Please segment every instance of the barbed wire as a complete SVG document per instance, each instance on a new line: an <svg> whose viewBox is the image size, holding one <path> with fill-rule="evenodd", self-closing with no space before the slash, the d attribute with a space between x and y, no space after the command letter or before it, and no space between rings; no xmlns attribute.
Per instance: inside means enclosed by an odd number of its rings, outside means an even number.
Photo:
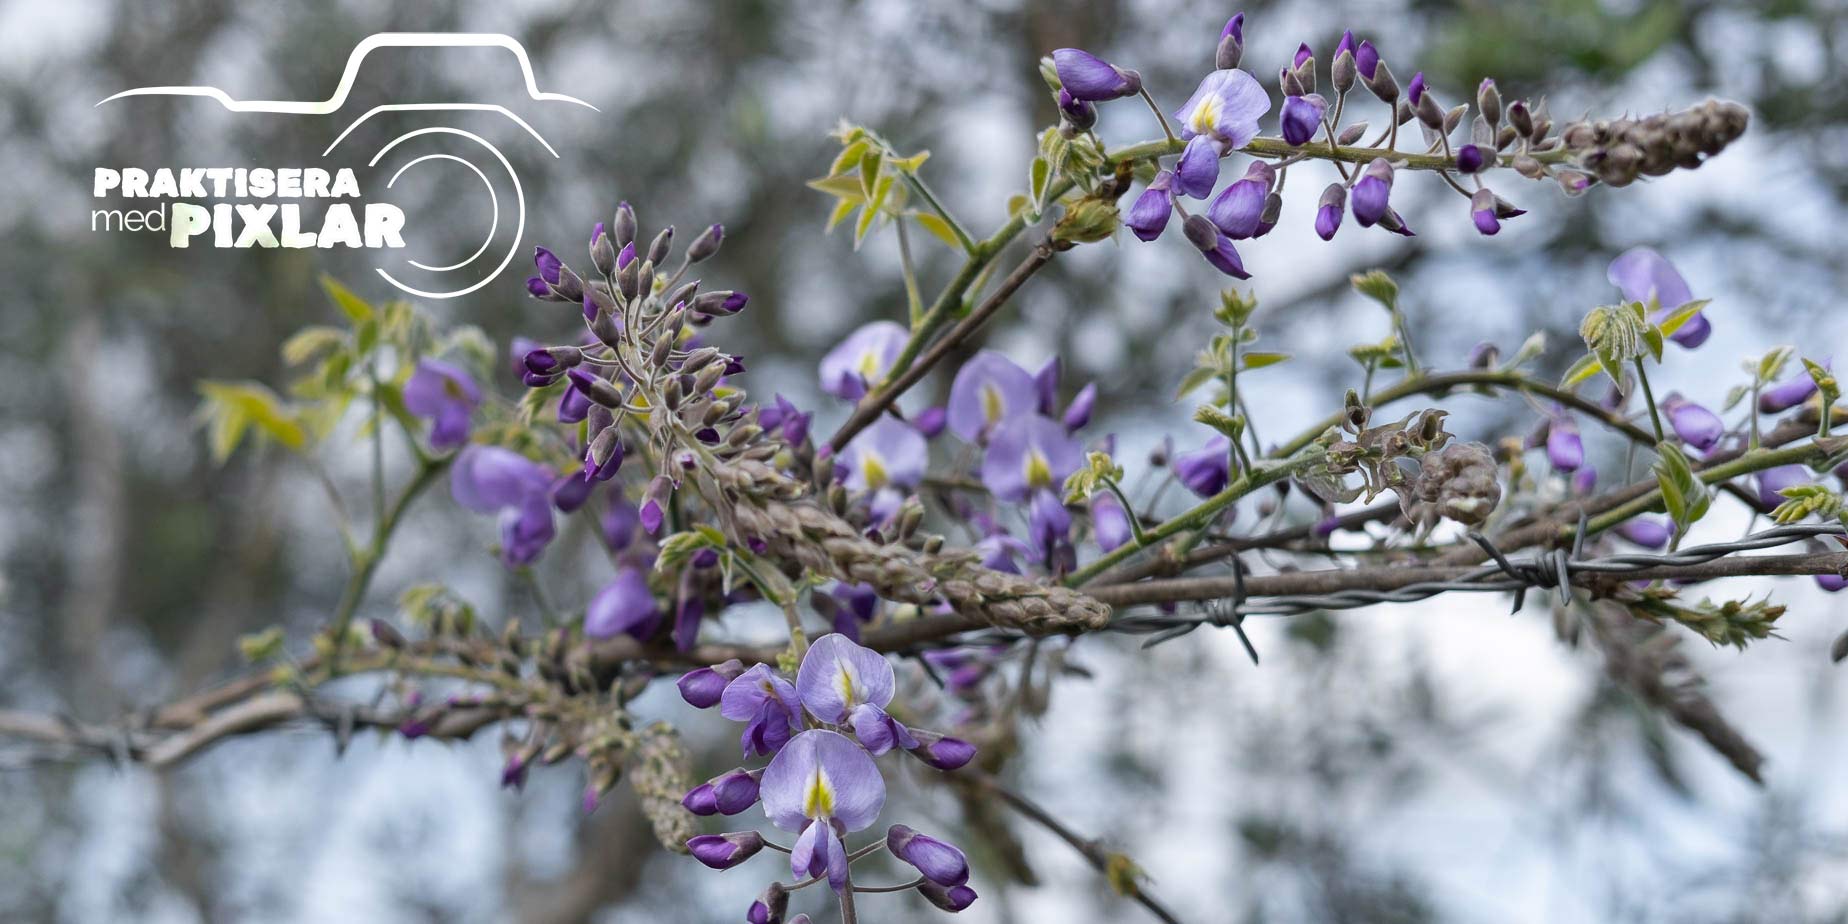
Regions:
<svg viewBox="0 0 1848 924"><path fill-rule="evenodd" d="M1169 641L1205 625L1235 629L1255 664L1257 656L1241 626L1247 616L1270 615L1287 616L1325 610L1353 609L1380 604L1417 602L1446 593L1512 592L1515 596L1511 613L1522 609L1527 591L1534 589L1557 589L1563 602L1569 598L1574 574L1613 575L1699 565L1741 552L1758 550L1824 536L1842 536L1845 530L1838 524L1797 524L1774 527L1728 542L1711 543L1663 553L1625 552L1589 557L1583 555L1583 538L1587 533L1582 517L1574 547L1513 559L1501 552L1484 534L1471 532L1468 537L1488 554L1492 561L1454 578L1418 582L1391 589L1354 588L1324 593L1269 596L1254 600L1245 594L1244 569L1234 558L1233 593L1224 599L1204 602L1198 612L1136 615L1113 620L1108 631L1151 635L1144 647Z"/></svg>

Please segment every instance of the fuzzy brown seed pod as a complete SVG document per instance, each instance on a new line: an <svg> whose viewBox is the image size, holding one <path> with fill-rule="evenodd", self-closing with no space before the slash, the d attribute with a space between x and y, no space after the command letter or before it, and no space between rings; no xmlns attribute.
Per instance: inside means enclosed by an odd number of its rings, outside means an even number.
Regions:
<svg viewBox="0 0 1848 924"><path fill-rule="evenodd" d="M1495 462L1487 447L1479 443L1452 443L1440 452L1430 453L1423 457L1419 474L1412 486L1410 499L1415 504L1406 504L1408 518L1428 520L1441 516L1472 527L1481 525L1495 509L1501 497ZM1418 507L1418 517L1408 508Z"/></svg>
<svg viewBox="0 0 1848 924"><path fill-rule="evenodd" d="M681 804L681 799L693 785L690 758L675 728L664 722L655 722L638 732L627 775L640 802L643 815L650 821L657 839L666 849L678 853L687 853L685 842L696 834L693 817Z"/></svg>
<svg viewBox="0 0 1848 924"><path fill-rule="evenodd" d="M1749 124L1749 111L1739 103L1712 99L1689 109L1634 119L1598 120L1572 123L1562 133L1563 142L1579 162L1607 185L1626 186L1640 176L1660 176L1677 169L1693 169L1741 136Z"/></svg>

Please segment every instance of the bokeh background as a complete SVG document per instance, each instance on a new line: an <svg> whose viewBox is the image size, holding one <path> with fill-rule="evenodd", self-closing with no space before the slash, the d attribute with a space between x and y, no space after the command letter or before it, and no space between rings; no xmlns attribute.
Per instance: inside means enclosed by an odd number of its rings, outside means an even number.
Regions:
<svg viewBox="0 0 1848 924"><path fill-rule="evenodd" d="M751 357L753 385L844 416L816 395L813 363L842 334L872 317L903 317L904 295L890 234L853 253L846 234L821 235L828 203L802 183L825 170L841 116L879 129L902 150L931 149L928 178L974 229L997 225L1053 112L1034 67L1048 49L1077 44L1137 68L1169 109L1191 92L1230 8L1165 0L460 3L12 0L0 9L0 705L106 720L232 674L238 634L280 624L299 642L333 609L345 565L314 479L287 453L247 451L214 466L192 416L200 377L286 382L276 348L294 328L335 318L315 279L330 271L373 299L393 296L361 257L324 251L175 252L156 236L91 232L89 178L95 166L308 164L327 143L337 117L231 116L203 99L91 104L126 86L213 83L242 98L316 99L329 93L354 43L380 30L509 32L531 52L541 85L597 105L533 119L561 156L509 145L530 205L527 238L574 254L589 225L628 198L647 224L725 222L730 236L715 273L754 298L718 337ZM1743 652L1698 652L1718 703L1770 758L1759 789L1604 680L1596 655L1559 645L1540 606L1513 618L1487 597L1268 622L1251 630L1265 663L1253 668L1232 637L1205 633L1143 653L1126 640L1087 640L1070 654L1094 675L1062 683L1011 772L1014 783L1075 826L1129 852L1186 921L1848 921L1848 836L1842 674L1825 656L1844 607L1798 580L1781 584L1786 635ZM1624 247L1654 245L1681 265L1719 332L1700 352L1671 354L1666 386L1717 405L1743 357L1787 341L1818 357L1848 343L1839 216L1848 192L1848 8L1835 1L1343 2L1247 5L1248 67L1267 75L1302 40L1326 51L1345 27L1375 40L1402 80L1421 68L1447 100L1494 74L1507 96L1548 95L1555 117L1658 111L1717 95L1745 101L1755 113L1748 137L1704 169L1567 202L1551 184L1503 183L1531 214L1484 240L1436 184L1400 183L1415 240L1348 228L1329 246L1309 233L1318 178L1297 180L1279 231L1247 248L1267 342L1299 359L1261 379L1260 432L1291 432L1334 405L1356 374L1345 348L1386 335L1384 317L1346 290L1349 272L1383 265L1400 278L1426 360L1453 366L1480 339L1511 349L1532 329L1552 332L1549 369L1569 363L1576 319L1610 294L1603 266ZM0 747L0 918L11 921L737 921L772 862L720 874L660 852L626 796L584 818L574 769L538 771L522 794L499 790L493 736L463 746L363 737L338 759L327 735L306 728L223 745L173 773L39 763ZM1031 368L1057 352L1073 379L1100 383L1099 430L1118 432L1130 468L1167 433L1186 448L1205 439L1168 396L1204 334L1220 280L1176 239L1145 246L1127 237L1061 258L984 337ZM1059 841L1018 828L1039 885L1011 884L950 794L921 785L890 811L969 845L982 897L968 921L1141 920ZM497 620L533 604L490 556L493 526L432 495L407 524L362 613L385 616L410 583L444 580ZM346 111L407 99L516 100L519 73L504 53L414 50L368 59ZM467 253L485 213L474 178L430 168L396 188L420 248ZM573 315L528 301L513 271L473 295L426 306L495 338L565 336ZM704 769L731 765L732 733L661 686L636 708L683 725ZM1518 402L1454 399L1466 437L1526 428L1534 411ZM579 602L605 577L562 548L547 554L554 597ZM1131 102L1106 108L1103 134L1116 142L1148 136L1148 118ZM358 448L325 456L340 485L363 497L365 458ZM875 920L930 920L937 913L912 900L881 904ZM724 637L768 638L776 628L747 616L726 621ZM1748 518L1730 509L1705 527L1736 535ZM940 283L949 254L931 250L921 271ZM1616 471L1618 447L1593 443Z"/></svg>

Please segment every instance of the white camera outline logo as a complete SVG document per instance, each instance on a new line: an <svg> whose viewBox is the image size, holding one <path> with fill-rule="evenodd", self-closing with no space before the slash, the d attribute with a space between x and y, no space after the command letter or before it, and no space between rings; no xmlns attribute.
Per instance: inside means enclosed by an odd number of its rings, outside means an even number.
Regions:
<svg viewBox="0 0 1848 924"><path fill-rule="evenodd" d="M161 86L127 89L98 102L96 106L135 96L196 96L213 98L229 111L311 115L328 115L336 112L346 103L363 59L375 49L389 47L500 47L511 51L519 63L528 97L537 102L571 103L599 112L596 106L570 95L540 91L529 57L522 44L511 36L497 33L376 33L359 42L349 55L338 85L329 99L318 101L236 100L219 88L208 86ZM373 269L391 285L411 295L432 299L454 298L474 292L498 277L520 251L527 211L521 182L508 159L491 143L472 132L448 126L434 126L403 133L380 148L367 163L372 167L401 142L427 134L451 134L473 141L495 157L512 182L516 200L516 221L512 244L493 271L468 287L447 291L426 291L407 285L379 266ZM342 130L321 154L326 157L357 127L379 113L391 111L490 111L506 116L533 137L556 159L560 155L525 119L498 104L460 102L386 104L373 107ZM460 270L481 258L491 245L500 223L500 203L488 175L474 162L454 154L436 153L418 157L400 167L385 185L389 189L404 172L417 164L434 160L451 160L467 166L487 187L494 215L482 245L472 255L454 264L438 267L406 259L414 268L439 273Z"/></svg>

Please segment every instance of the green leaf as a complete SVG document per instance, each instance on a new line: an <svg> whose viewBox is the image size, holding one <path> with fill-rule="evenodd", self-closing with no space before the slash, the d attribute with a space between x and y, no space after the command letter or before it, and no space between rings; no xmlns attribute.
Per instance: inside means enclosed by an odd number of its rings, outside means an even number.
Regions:
<svg viewBox="0 0 1848 924"><path fill-rule="evenodd" d="M827 221L825 230L830 231L851 215L858 206L860 200L843 198L837 202Z"/></svg>
<svg viewBox="0 0 1848 924"><path fill-rule="evenodd" d="M1570 367L1562 378L1560 384L1560 388L1569 390L1597 375L1603 370L1603 365L1598 356L1588 353Z"/></svg>
<svg viewBox="0 0 1848 924"><path fill-rule="evenodd" d="M924 212L913 212L912 216L920 226L953 250L960 251L962 247L949 224L942 218L934 213Z"/></svg>
<svg viewBox="0 0 1848 924"><path fill-rule="evenodd" d="M863 195L870 199L873 195L876 184L879 177L882 158L882 154L878 149L870 148L861 155L859 167L859 180Z"/></svg>
<svg viewBox="0 0 1848 924"><path fill-rule="evenodd" d="M1707 513L1711 504L1711 492L1707 485L1695 475L1687 458L1680 449L1669 442L1658 446L1659 457L1654 467L1665 508L1681 534L1685 535L1691 526Z"/></svg>
<svg viewBox="0 0 1848 924"><path fill-rule="evenodd" d="M1201 366L1192 370L1183 377L1175 393L1175 400L1177 400L1217 377L1217 369Z"/></svg>
<svg viewBox="0 0 1848 924"><path fill-rule="evenodd" d="M262 384L253 382L221 382L207 380L198 385L203 400L199 413L208 426L210 447L214 460L221 463L235 450L247 430L253 427L266 437L293 451L300 451L307 444L307 433L294 414L275 393Z"/></svg>
<svg viewBox="0 0 1848 924"><path fill-rule="evenodd" d="M1029 189L1031 201L1038 203L1043 203L1045 199L1045 193L1051 173L1050 163L1043 157L1035 157L1030 166L1030 180Z"/></svg>
<svg viewBox="0 0 1848 924"><path fill-rule="evenodd" d="M857 204L866 200L866 193L857 177L849 176L832 176L807 181L806 185L814 189Z"/></svg>
<svg viewBox="0 0 1848 924"><path fill-rule="evenodd" d="M1278 352L1249 352L1242 354L1240 366L1241 370L1251 370L1258 369L1284 362L1291 358L1291 354Z"/></svg>
<svg viewBox="0 0 1848 924"><path fill-rule="evenodd" d="M1374 270L1369 272L1351 276L1350 281L1355 290L1375 300L1389 311L1396 311L1396 303L1399 292L1396 282L1383 270Z"/></svg>
<svg viewBox="0 0 1848 924"><path fill-rule="evenodd" d="M1760 384L1769 384L1780 378L1788 361L1796 352L1793 346L1779 346L1765 353L1756 364L1755 374Z"/></svg>
<svg viewBox="0 0 1848 924"><path fill-rule="evenodd" d="M1675 333L1705 307L1710 303L1711 299L1700 299L1683 304L1665 317L1656 326L1664 337L1671 336Z"/></svg>
<svg viewBox="0 0 1848 924"><path fill-rule="evenodd" d="M358 323L370 320L375 313L371 305L343 285L331 275L323 274L319 279L324 290L351 322Z"/></svg>
<svg viewBox="0 0 1848 924"><path fill-rule="evenodd" d="M321 354L343 345L346 339L346 332L339 328L322 325L311 325L300 330L286 340L281 349L281 354L286 364L292 366L301 365Z"/></svg>
<svg viewBox="0 0 1848 924"><path fill-rule="evenodd" d="M857 165L862 155L869 146L867 140L861 139L846 145L830 166L828 173L829 177L839 177Z"/></svg>

